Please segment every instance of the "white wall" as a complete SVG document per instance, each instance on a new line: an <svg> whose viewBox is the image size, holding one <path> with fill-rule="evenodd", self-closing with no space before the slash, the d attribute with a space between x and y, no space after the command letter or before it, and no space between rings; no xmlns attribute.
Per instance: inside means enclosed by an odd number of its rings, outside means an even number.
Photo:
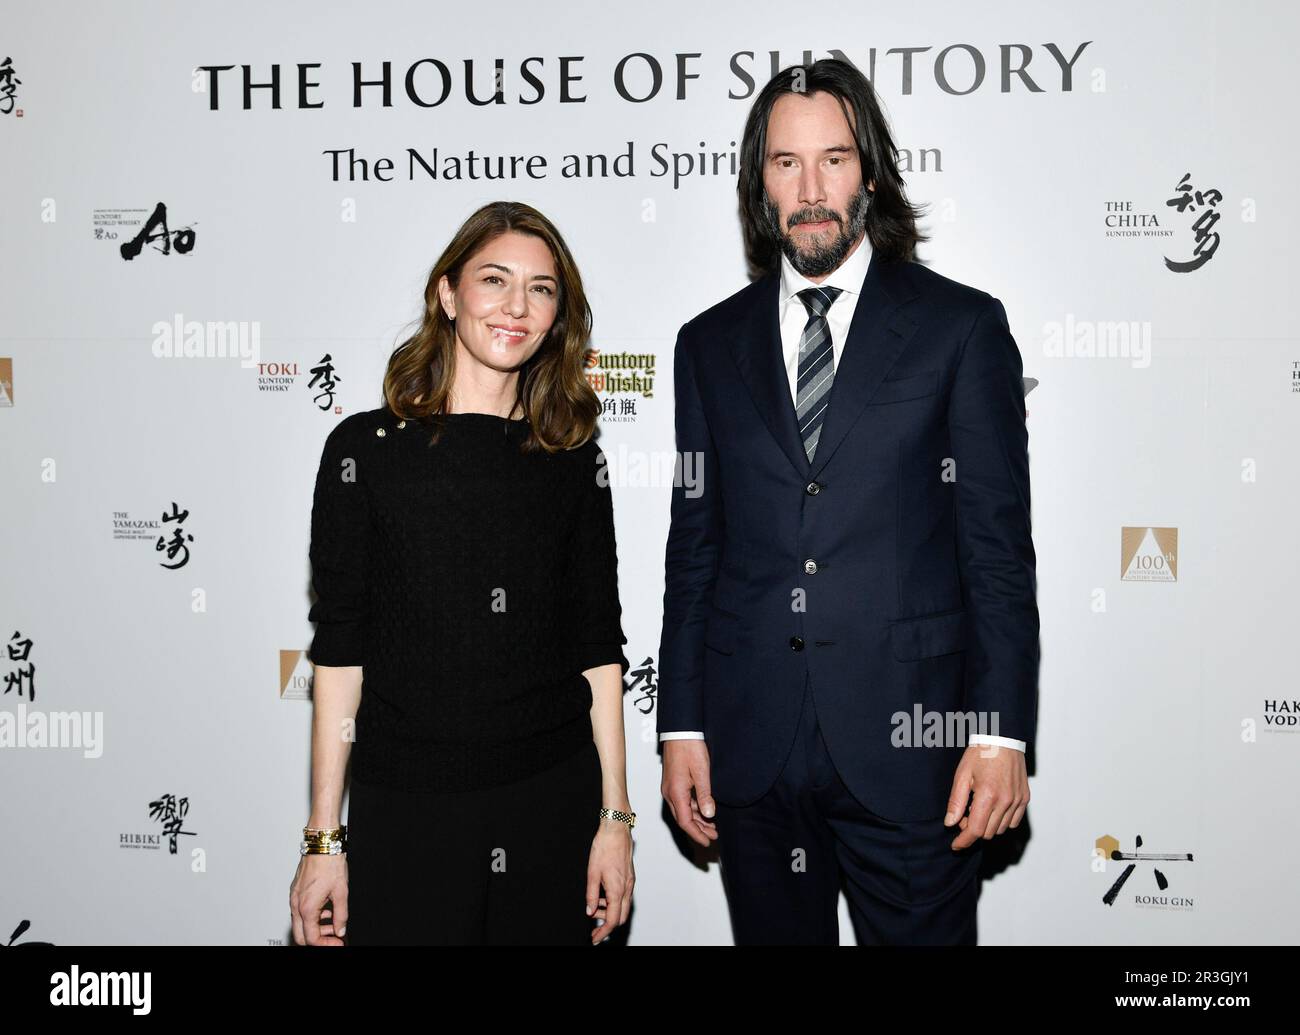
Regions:
<svg viewBox="0 0 1300 1035"><path fill-rule="evenodd" d="M1264 727L1266 700L1293 701L1297 391L1295 144L1289 42L1300 27L1290 4L1098 4L1073 13L1037 6L656 3L637 16L597 3L546 7L508 0L455 17L425 3L323 5L22 5L8 14L0 46L17 75L16 112L0 116L4 192L0 199L0 376L15 405L0 411L4 533L0 538L0 636L32 639L28 661L0 659L6 676L35 663L35 690L0 694L0 710L85 711L102 717L102 751L0 747L0 937L30 918L29 941L262 943L287 939L287 893L307 812L310 708L280 669L306 677L310 492L322 440L340 416L314 408L307 370L331 354L342 414L375 407L386 356L417 313L426 271L459 222L480 203L505 196L535 204L555 220L576 252L596 312L595 348L656 355L653 398L637 398L635 421L606 421L601 444L612 459L673 450L671 360L677 327L745 283L732 176L653 177L650 148L728 150L751 103L729 65L734 54L763 81L770 49L785 65L834 47L875 75L901 149L938 149L942 164L907 176L913 199L932 204L925 262L1003 299L1035 389L1028 400L1044 661L1029 839L1020 860L986 883L979 913L984 943L1293 942L1300 914L1290 883L1300 738ZM731 940L718 872L682 857L660 815L653 723L627 700L632 804L639 813L634 943L725 943ZM669 488L615 483L627 654L634 664L657 653ZM256 324L263 361L298 365L287 391L267 393L237 358L156 359L153 326L176 319ZM429 110L401 99L404 69L424 57L480 62L479 93L490 93L491 59L504 58L506 105L475 109L460 94ZM548 177L500 182L407 181L405 148L547 156ZM154 207L197 232L192 253L122 258L94 233L96 212ZM1191 219L1164 205L1183 174L1221 191L1218 253L1196 273L1167 272L1161 256L1191 252ZM1178 529L1178 580L1154 584L1119 578L1123 527ZM1067 324L1136 322L1150 362L1054 354L1053 334ZM1168 864L1166 893L1142 863L1113 907L1101 903L1119 868L1093 872L1095 839L1112 834L1130 852L1139 833L1146 851L1192 853L1195 861ZM161 569L154 539L117 540L114 519L155 521L173 500L190 511L191 561L177 572ZM240 109L237 72L223 73L220 111L210 111L196 66L251 64L259 82L281 63L282 109ZM668 76L656 100L629 104L611 85L616 62L635 51L656 55ZM975 47L988 62L984 84L964 97L936 85L934 56L953 43ZM123 847L123 835L159 833L147 804L165 793L189 798L179 850ZM557 174L565 153L621 153L631 140L639 160L633 177L575 181ZM334 182L325 149L396 161L392 182ZM351 108L351 61L375 78L382 60L394 62L394 106ZM1107 202L1158 215L1170 238L1108 238ZM1024 43L1039 92L1000 89L1000 46ZM318 62L320 110L297 110L295 61ZM519 61L541 55L544 100L520 105ZM573 68L582 105L558 102L560 57L582 56ZM1086 42L1067 92L1047 42L1069 57ZM954 50L945 67L954 85L969 83L969 54ZM690 57L685 101L676 100L676 53ZM920 47L906 93L898 47Z"/></svg>

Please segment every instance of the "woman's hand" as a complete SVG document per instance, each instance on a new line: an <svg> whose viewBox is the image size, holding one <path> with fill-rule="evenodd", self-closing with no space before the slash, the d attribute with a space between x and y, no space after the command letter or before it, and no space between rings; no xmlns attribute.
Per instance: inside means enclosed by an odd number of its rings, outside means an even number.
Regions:
<svg viewBox="0 0 1300 1035"><path fill-rule="evenodd" d="M348 892L346 854L333 855L309 853L301 857L290 891L290 903L294 943L298 945L345 945L342 937L346 929Z"/></svg>
<svg viewBox="0 0 1300 1035"><path fill-rule="evenodd" d="M635 877L632 859L633 849L631 830L624 822L602 817L590 851L587 884L587 914L598 922L592 929L592 944L598 944L606 939L629 918Z"/></svg>

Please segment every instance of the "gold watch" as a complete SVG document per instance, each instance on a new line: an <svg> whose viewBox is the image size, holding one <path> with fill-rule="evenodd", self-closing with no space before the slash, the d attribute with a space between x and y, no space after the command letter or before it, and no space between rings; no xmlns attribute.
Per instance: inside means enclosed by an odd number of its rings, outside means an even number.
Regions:
<svg viewBox="0 0 1300 1035"><path fill-rule="evenodd" d="M601 808L599 814L600 818L608 818L620 822L626 823L630 829L635 827L636 819L636 814L607 808Z"/></svg>

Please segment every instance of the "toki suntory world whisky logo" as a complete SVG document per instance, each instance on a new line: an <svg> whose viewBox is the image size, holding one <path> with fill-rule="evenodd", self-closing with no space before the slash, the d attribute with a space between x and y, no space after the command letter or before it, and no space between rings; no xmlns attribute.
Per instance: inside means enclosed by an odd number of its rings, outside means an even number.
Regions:
<svg viewBox="0 0 1300 1035"><path fill-rule="evenodd" d="M632 423L639 419L638 399L653 399L657 354L604 351L590 347L585 356L586 378L600 400L602 407L601 422L615 422Z"/></svg>
<svg viewBox="0 0 1300 1035"><path fill-rule="evenodd" d="M343 378L339 375L334 358L328 352L320 355L319 359L302 362L297 359L266 360L257 362L255 388L261 394L287 400L296 405L305 400L309 400L315 411L337 415L344 411L338 400L338 387Z"/></svg>
<svg viewBox="0 0 1300 1035"><path fill-rule="evenodd" d="M0 115L12 115L18 118L22 118L24 113L22 108L17 106L18 94L17 87L22 84L22 80L18 79L11 55L6 55L0 63Z"/></svg>
<svg viewBox="0 0 1300 1035"><path fill-rule="evenodd" d="M643 715L653 714L657 701L658 683L656 667L652 656L646 656L639 665L633 664L623 679L624 693L632 706Z"/></svg>
<svg viewBox="0 0 1300 1035"><path fill-rule="evenodd" d="M1190 910L1194 907L1194 899L1184 894L1165 894L1171 886L1170 880L1161 867L1172 870L1173 865L1193 862L1193 854L1186 852L1143 852L1143 837L1136 835L1134 852L1122 852L1119 840L1107 834L1096 839L1094 853L1094 871L1111 874L1115 868L1110 863L1122 863L1122 867L1102 897L1102 903L1112 907L1127 887L1135 906L1167 909ZM1151 864L1151 879L1158 894L1153 894L1138 883L1129 881L1139 866L1144 867Z"/></svg>
<svg viewBox="0 0 1300 1035"><path fill-rule="evenodd" d="M1121 547L1121 581L1177 582L1177 528L1171 527L1137 526L1126 526L1122 528Z"/></svg>

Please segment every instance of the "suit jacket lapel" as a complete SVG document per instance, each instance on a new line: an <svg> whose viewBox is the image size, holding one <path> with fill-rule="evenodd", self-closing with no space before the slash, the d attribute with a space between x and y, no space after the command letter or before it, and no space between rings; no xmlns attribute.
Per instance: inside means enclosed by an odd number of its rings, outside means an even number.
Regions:
<svg viewBox="0 0 1300 1035"><path fill-rule="evenodd" d="M769 274L759 282L757 300L744 332L729 339L729 349L742 378L772 436L803 479L811 480L826 464L916 330L916 323L902 311L903 304L916 296L892 267L880 260L878 253L873 253L833 382L814 463L810 465L804 450L782 351L779 321L780 272Z"/></svg>
<svg viewBox="0 0 1300 1035"><path fill-rule="evenodd" d="M798 471L807 477L810 468L799 433L797 418L784 365L780 334L779 307L780 273L766 275L759 284L757 303L751 311L748 326L739 334L730 337L728 344L738 370L772 436Z"/></svg>
<svg viewBox="0 0 1300 1035"><path fill-rule="evenodd" d="M918 324L905 311L905 306L916 294L900 275L900 268L881 260L878 251L873 253L839 363L836 369L818 444L810 474L815 478L833 455L911 339Z"/></svg>

